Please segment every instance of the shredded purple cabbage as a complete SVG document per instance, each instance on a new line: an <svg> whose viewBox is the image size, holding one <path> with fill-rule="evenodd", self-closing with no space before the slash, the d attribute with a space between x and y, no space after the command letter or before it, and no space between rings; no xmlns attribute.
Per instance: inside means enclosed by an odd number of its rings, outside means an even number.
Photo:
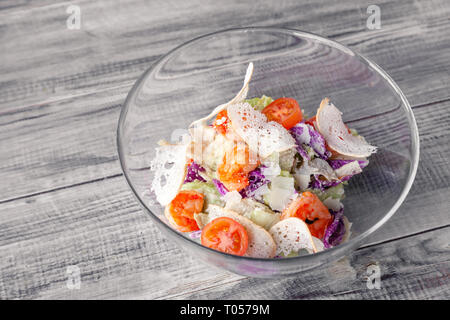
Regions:
<svg viewBox="0 0 450 320"><path fill-rule="evenodd" d="M257 189L264 185L269 183L269 180L262 174L261 170L261 166L250 172L248 176L249 181L249 185L247 187L240 191L240 193L243 198L248 197L252 197Z"/></svg>
<svg viewBox="0 0 450 320"><path fill-rule="evenodd" d="M219 193L223 196L224 195L227 193L228 193L228 189L224 186L222 182L216 179L212 179L212 181L214 184Z"/></svg>
<svg viewBox="0 0 450 320"><path fill-rule="evenodd" d="M343 207L338 211L329 210L334 217L332 222L327 228L324 235L323 243L325 248L329 248L337 245L341 243L344 236L346 232L345 225L343 220L344 214L344 209Z"/></svg>
<svg viewBox="0 0 450 320"><path fill-rule="evenodd" d="M309 185L309 188L316 189L323 191L327 188L332 187L338 185L343 182L346 177L340 180L333 180L331 181L327 180L323 180L319 178L321 176L318 174L314 174L314 180L313 178Z"/></svg>
<svg viewBox="0 0 450 320"><path fill-rule="evenodd" d="M292 135L296 142L297 146L296 148L298 153L301 155L304 160L309 160L309 156L305 149L304 150L303 145L306 142L304 138L302 138L303 131L305 130L305 126L301 126L299 125L304 123L300 123L293 127L289 130L290 134Z"/></svg>
<svg viewBox="0 0 450 320"><path fill-rule="evenodd" d="M297 144L297 150L304 159L308 158L306 151L302 147L303 144L310 146L315 152L319 157L325 160L331 156L331 152L326 149L326 145L325 140L321 134L314 129L311 125L301 122L289 130L291 134L294 138ZM304 132L308 129L308 133Z"/></svg>
<svg viewBox="0 0 450 320"><path fill-rule="evenodd" d="M194 162L192 162L188 167L186 177L184 183L193 182L194 180L198 180L203 182L207 182L206 181L199 173L200 172L205 172L205 169L196 163Z"/></svg>
<svg viewBox="0 0 450 320"><path fill-rule="evenodd" d="M325 160L329 158L331 156L331 152L326 149L326 144L325 140L321 134L315 130L314 130L312 126L308 125L307 125L311 139L310 145L313 149L319 156L321 158Z"/></svg>
<svg viewBox="0 0 450 320"><path fill-rule="evenodd" d="M314 174L314 179L310 183L309 188L316 189L323 191L327 188L335 186L341 183L349 180L353 175L345 176L338 180L332 180L332 181L320 179L318 174ZM347 164L356 160L347 160L336 159L332 160L327 161L334 170L338 169ZM358 163L361 169L365 168L369 162L368 160L358 160Z"/></svg>
<svg viewBox="0 0 450 320"><path fill-rule="evenodd" d="M331 159L327 161L334 170L338 169L347 164L354 161L356 160L351 160L335 159L331 160ZM369 161L367 160L358 160L358 163L361 169L363 169L368 165Z"/></svg>
<svg viewBox="0 0 450 320"><path fill-rule="evenodd" d="M310 158L307 152L303 147L303 145L297 145L296 149L297 151L301 156L304 160L308 161Z"/></svg>
<svg viewBox="0 0 450 320"><path fill-rule="evenodd" d="M332 160L328 160L328 162L330 165L334 170L338 169L347 164L356 160L348 160L338 159L334 159ZM368 164L370 162L367 160L357 160L359 165L362 171ZM347 181L352 177L355 175L353 174L342 177L340 180L342 182Z"/></svg>
<svg viewBox="0 0 450 320"><path fill-rule="evenodd" d="M324 186L323 186L321 181L314 176L314 180L313 178L309 184L308 188L322 190L320 191L324 191Z"/></svg>

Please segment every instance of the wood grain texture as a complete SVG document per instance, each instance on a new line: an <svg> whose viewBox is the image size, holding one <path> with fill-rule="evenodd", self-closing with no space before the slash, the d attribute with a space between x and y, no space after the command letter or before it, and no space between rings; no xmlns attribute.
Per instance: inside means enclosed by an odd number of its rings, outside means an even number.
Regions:
<svg viewBox="0 0 450 320"><path fill-rule="evenodd" d="M219 5L203 1L157 1L147 2L128 0L114 4L105 1L35 2L1 2L0 7L1 64L0 69L0 268L0 299L24 298L33 299L133 298L137 299L194 298L248 298L263 299L336 298L340 299L367 298L449 298L449 197L450 119L448 113L450 106L450 36L448 32L450 8L447 1L384 0L376 4L381 7L382 29L369 31L366 26L368 0L356 4L352 1L255 1L251 7L236 1L223 2ZM121 175L115 144L115 131L121 104L136 78L162 54L192 37L220 29L247 25L286 26L313 32L335 39L365 55L383 67L401 87L413 105L421 136L421 161L415 183L406 201L392 219L369 239L366 245L345 262L293 278L265 281L245 278L201 265L164 239L138 206ZM383 274L381 290L368 290L365 281L367 264L379 262ZM82 30L67 30L65 9L70 4L79 5L82 11ZM81 269L82 285L80 290L68 290L66 267L75 264Z"/></svg>
<svg viewBox="0 0 450 320"><path fill-rule="evenodd" d="M0 197L4 200L93 180L120 173L114 162L116 158L113 131L117 121L119 109L133 81L150 62L136 69L130 66L130 54L149 55L148 50L157 50L154 45L147 43L130 51L126 48L109 48L104 50L111 56L98 56L98 49L103 48L101 41L85 41L86 36L77 35L82 40L67 45L96 47L96 51L89 48L90 55L82 54L80 63L71 56L63 55L52 61L37 61L41 54L26 60L31 64L25 67L20 59L21 54L14 54L15 48L1 52L6 70L1 70L0 96L5 97L5 105L0 108L0 129L3 139L9 139L0 145L1 157L0 165L8 180L14 184L14 189L5 184ZM394 5L386 1L385 6L399 14L392 14L390 9L383 21L388 27L375 31L356 28L345 32L349 45L356 43L354 47L380 64L397 80L414 106L449 99L449 73L447 61L449 55L450 43L446 29L448 21L441 18L447 14L447 7L439 3L430 5L406 2ZM16 90L27 87L24 83L33 82L32 88L38 81L36 77L46 76L61 72L72 72L82 70L92 64L103 64L116 59L115 54L120 54L122 59L128 59L120 71L130 77L131 81L122 78L116 81L110 73L91 71L75 78L86 90L63 86L55 91L63 90L60 94L30 91L32 99L38 103L18 107L7 97L10 86ZM6 29L15 24L6 19L12 19L23 24L14 28L15 32L21 31L27 35L32 33L24 29L33 27L26 23L29 14L39 21L41 15L58 18L66 3L58 5L33 7L29 12L22 10L19 15L14 8L4 11ZM46 28L43 37L18 43L11 38L3 41L9 45L22 45L25 52L32 47L34 52L40 52L40 48L51 49L45 37L53 40L55 46L60 46L50 54L42 54L43 58L51 58L65 46L53 38L65 38L52 32L77 32L36 22L37 27ZM326 22L340 24L331 26L329 30L361 23L361 11L357 10L359 16L355 16L350 3L338 8L335 2L330 2L331 9L353 14L344 14L341 22ZM93 28L96 33L112 28L120 34L127 19L119 19L119 23L106 24ZM90 14L108 6L101 2L78 3ZM316 4L309 4L306 8L313 11L319 10L315 19L309 15L302 17L311 22L328 13L322 6L315 8ZM177 33L161 21L150 21L154 29L159 31L161 37L167 38L167 34L163 32L163 26ZM422 24L419 28L405 25L409 20L400 15L401 10L406 11L413 21ZM110 45L119 45L114 32L101 38ZM287 3L289 12L305 12L293 4ZM27 100L28 95L23 92L17 95L23 105ZM147 12L139 4L131 5L136 11ZM134 37L128 37L123 46L134 44ZM136 32L136 37L151 39L143 32ZM164 42L163 50L169 50L174 44ZM18 68L26 75L23 80L18 79L21 73ZM26 177L18 177L16 172L22 172ZM273 12L274 8L263 7L269 12ZM418 46L423 46L428 50L418 50ZM23 148L24 143L33 149ZM141 26L138 20L134 28ZM156 58L160 53L150 54ZM276 19L277 15L273 14L271 19ZM115 69L108 66L105 70ZM174 8L170 2L168 8ZM215 10L208 7L203 10ZM323 29L329 25L320 25ZM108 17L108 10L103 15ZM421 13L426 11L425 18Z"/></svg>
<svg viewBox="0 0 450 320"><path fill-rule="evenodd" d="M351 257L315 271L306 273L299 277L293 277L284 279L266 280L247 278L240 281L232 280L219 286L200 290L187 294L178 294L171 297L179 299L252 299L256 297L260 299L407 299L448 299L450 295L450 260L448 254L450 238L448 227L439 230L405 238L397 241L359 250ZM378 266L381 272L380 289L368 286L370 271L369 266Z"/></svg>
<svg viewBox="0 0 450 320"><path fill-rule="evenodd" d="M115 141L115 132L120 108L121 90L112 90L92 95L84 96L52 104L36 109L37 115L28 111L28 119L22 121L20 128L14 120L17 114L1 117L7 123L0 128L5 148L0 154L0 165L3 179L12 183L0 185L1 202L9 202L15 199L81 184L121 175L121 170L118 162ZM450 106L450 101L415 108L415 115L419 125L422 149L419 168L414 185L404 206L406 212L416 212L419 223L413 220L403 227L400 232L413 232L435 227L443 221L447 221L448 215L444 209L445 201L449 192L450 168L447 164L450 156L450 146L446 143L450 138L450 131L441 129L450 124L450 116L446 111ZM398 221L390 231L391 237L398 234L403 216L395 215L391 221ZM425 217L416 207L429 208L431 213ZM21 146L29 141L26 150ZM92 106L90 111L86 112L87 106ZM37 137L40 143L32 143Z"/></svg>
<svg viewBox="0 0 450 320"><path fill-rule="evenodd" d="M318 270L284 280L253 280L214 269L197 261L163 238L158 230L143 213L130 193L122 176L2 204L2 221L0 225L0 298L73 299L127 298L132 299L201 298L256 298L260 299L279 298L374 298L443 297L448 294L449 240L448 227L439 227L435 229L419 230L419 234L405 236L395 241L386 241L362 248L349 258L348 263L337 263ZM377 262L383 270L383 291L365 290L365 274L368 264ZM70 290L67 286L67 267L77 265L81 272L81 290ZM400 211L396 214L405 220L409 213ZM401 222L392 228L404 230Z"/></svg>
<svg viewBox="0 0 450 320"><path fill-rule="evenodd" d="M2 205L2 215L0 247L0 271L2 276L0 283L0 298L111 298L144 296L148 298L157 298L195 288L208 287L231 277L236 277L222 271L218 273L188 257L173 244L165 240L139 207L130 192L123 177L110 179L61 190ZM69 290L66 285L67 279L66 267L73 265L77 266L81 269L82 290Z"/></svg>
<svg viewBox="0 0 450 320"><path fill-rule="evenodd" d="M3 114L0 118L0 133L4 140L0 146L0 165L3 179L11 181L14 188L9 184L2 184L2 201L12 198L51 190L76 184L103 178L122 173L118 162L115 137L121 105L129 87L108 90L103 92L75 97Z"/></svg>
<svg viewBox="0 0 450 320"><path fill-rule="evenodd" d="M123 177L118 176L6 202L1 205L0 238L0 271L2 275L0 285L0 298L90 298L132 298L153 299L194 297L203 298L210 296L232 298L224 293L231 287L238 287L241 293L237 298L245 298L245 292L259 298L286 298L291 290L283 291L287 286L284 281L278 287L274 281L268 281L267 285L247 279L242 288L238 285L244 278L221 271L217 271L197 262L172 244L168 243L142 211L128 189ZM367 244L380 249L374 253L374 257L396 257L392 250L399 244L395 239L406 237L403 243L409 243L409 235L435 229L450 224L450 218L447 211L448 184L428 179L430 170L441 168L442 179L449 178L450 172L440 162L449 157L449 148L442 149L437 147L448 140L448 133L442 136L433 125L449 106L448 102L416 109L416 115L421 122L422 139L439 136L435 144L421 143L427 147L422 153L422 162L428 164L419 169L417 180L406 202L387 224L373 235ZM438 275L438 268L448 267L445 261L449 257L444 245L439 254L442 261L435 265L433 258L417 269L402 266L402 262L395 260L389 266L391 277L409 277L410 283L401 278L398 291L390 292L395 286L394 279L384 291L363 291L359 297L405 298L403 291L413 281L415 291L408 291L411 297L437 297L445 293L448 283L439 278L434 282L433 275ZM321 291L311 290L310 298L356 298L364 287L363 273L366 265L355 260L353 268L346 267L338 273L338 279L318 271L313 277L320 279ZM67 277L66 268L72 265L80 266L82 274L82 290L69 290L66 285ZM307 289L301 292L297 291L291 298L308 298ZM416 281L434 283L432 290L424 285L421 292ZM360 270L360 277L350 281L355 268ZM403 254L407 256L417 243L413 241ZM422 278L413 279L414 272L424 273ZM390 241L390 249L384 249L385 241ZM448 240L445 230L441 244ZM268 296L268 287L272 289L274 296ZM430 231L428 238L435 237L434 231ZM338 286L339 290L329 291L332 286ZM345 291L353 292L346 296Z"/></svg>
<svg viewBox="0 0 450 320"><path fill-rule="evenodd" d="M71 1L70 4L79 6L81 10L82 26L80 30L68 30L66 25L68 1L52 5L27 6L0 11L2 35L2 53L0 105L7 109L67 97L127 83L131 85L137 77L161 55L190 38L225 28L253 25L280 26L296 28L321 34L337 40L366 55L382 66L398 81L406 81L403 87L409 98L416 103L424 103L424 95L435 100L443 96L448 97L448 68L447 59L450 52L448 26L449 9L444 0L430 2L409 0L405 1L384 0L378 3L382 11L382 29L373 31L366 28L368 0L356 3L352 1L308 1L300 5L295 0L279 2L255 1L250 8L237 1L225 1L219 8L206 1L197 0L188 2L176 1L156 1L146 2L129 0L114 4L104 1ZM434 50L417 50L426 47Z"/></svg>

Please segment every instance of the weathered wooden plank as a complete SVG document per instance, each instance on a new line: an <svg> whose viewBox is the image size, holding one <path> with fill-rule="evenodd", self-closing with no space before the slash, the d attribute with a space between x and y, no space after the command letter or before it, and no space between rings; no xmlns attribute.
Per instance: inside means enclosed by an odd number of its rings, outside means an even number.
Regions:
<svg viewBox="0 0 450 320"><path fill-rule="evenodd" d="M122 177L114 177L40 194L0 204L0 270L2 277L0 281L0 297L59 298L103 298L120 297L163 298L225 284L237 283L242 277L214 271L204 266L198 266L194 259L186 257L179 249L167 243L142 212L132 196ZM422 165L419 169L416 182L406 202L386 225L372 236L367 244L373 244L448 225L450 220L447 210L449 190L447 181L450 176L449 168L446 164L450 151L447 143L449 133L444 129L449 125L444 111L448 109L450 101L416 108L422 142ZM81 268L84 290L80 291L69 290L66 285L66 267L74 264ZM100 157L107 157L101 152L111 152L110 148L101 149L100 145L85 143L93 148L86 150ZM56 112L50 111L65 125L67 121ZM83 136L81 127L79 132L70 139L74 141ZM98 114L111 112L107 106L103 106ZM42 177L41 184L48 179L48 173ZM32 166L39 172L39 164ZM75 114L80 111L70 108ZM98 132L89 132L94 137ZM50 176L58 177L55 171ZM98 140L98 135L91 140ZM117 167L117 160L112 161ZM51 137L44 132L43 136ZM77 174L85 172L81 169Z"/></svg>
<svg viewBox="0 0 450 320"><path fill-rule="evenodd" d="M207 287L229 278L229 274L222 271L218 273L188 257L173 244L164 239L140 208L130 192L123 177L119 177L61 190L1 205L0 244L0 299L23 298L44 298L50 296L61 298L108 298L144 294L151 298L155 298L196 287ZM74 265L80 267L82 284L80 290L69 290L66 285L67 279L67 267Z"/></svg>
<svg viewBox="0 0 450 320"><path fill-rule="evenodd" d="M25 185L25 190L12 189L5 183L6 190L2 194L3 200L32 193L44 191L113 175L120 173L115 163L116 155L113 151L115 144L113 136L114 127L119 107L129 88L129 84L122 84L115 89L94 95L73 96L66 99L19 108L6 108L0 114L0 133L2 137L2 159L1 166L14 184ZM446 67L441 60L446 58L445 52L441 46L438 50L441 61L431 58L426 60L435 63L432 68L422 67L420 74L426 78L431 77L440 83L447 92L448 72L446 78L439 77L439 72L447 72ZM375 34L380 32L375 30L372 37L367 39L369 49L374 52L381 51L385 57L385 41ZM401 30L394 29L389 31L392 38L388 44L405 41L398 34L402 34ZM427 15L430 19L434 18L438 22L434 23L425 18L426 23L441 27L438 17L440 13L429 9ZM442 93L437 96L433 94L423 95L423 91L413 88L424 99L432 99L443 98ZM34 171L25 177L16 176L16 173L27 166ZM423 86L437 88L426 81L415 81ZM401 63L409 70L414 61L410 60L408 65ZM363 41L352 34L351 41ZM35 10L46 12L45 7L41 7ZM85 146L82 149L77 145L81 143ZM423 60L424 50L415 51L421 52ZM24 147L33 144L29 150ZM402 60L409 59L406 55ZM61 129L65 134L58 133ZM112 105L110 99L115 100ZM50 178L45 181L44 176ZM56 171L58 176L52 174ZM54 9L52 5L50 12Z"/></svg>
<svg viewBox="0 0 450 320"><path fill-rule="evenodd" d="M285 1L281 3L263 2L252 5L251 9L235 1L223 2L220 7L208 5L201 0L187 3L174 1L156 2L127 1L116 4L100 1L74 1L69 4L80 6L82 25L81 30L67 30L66 23L68 2L38 6L30 10L12 8L1 13L2 42L1 59L0 104L3 110L13 110L15 106L35 104L119 85L130 84L159 56L188 39L198 35L225 28L247 25L271 25L292 27L314 32L336 39L365 54L386 69L400 84L410 99L416 103L423 103L448 97L449 73L447 64L450 48L447 19L450 9L443 0L430 2L409 0L401 1L386 0L378 3L381 9L382 29L373 31L366 28L367 8L372 2L330 1L325 5L314 0L300 5L297 1Z"/></svg>
<svg viewBox="0 0 450 320"><path fill-rule="evenodd" d="M11 7L0 11L2 46L1 88L0 148L2 180L8 181L1 186L2 200L10 201L0 205L0 298L106 298L229 297L226 291L254 294L256 298L269 298L268 287L278 297L292 298L311 297L363 298L448 297L448 230L444 229L361 250L348 267L338 268L339 281L325 273L310 276L305 290L298 289L305 283L302 279L289 282L271 282L265 287L262 282L214 271L185 256L180 249L168 244L140 210L120 175L115 149L114 133L120 104L134 79L158 56L174 45L208 30L245 24L292 26L331 36L372 58L394 76L415 106L438 101L415 110L421 132L422 149L421 163L416 182L406 202L399 211L369 242L373 244L448 225L449 166L448 127L449 43L447 29L449 7L442 1L423 1L381 2L383 28L378 31L365 30L366 4L357 7L349 2L333 1L327 6L313 2L300 6L293 2L255 4L251 16L243 6L228 1L219 12L216 7L167 2L146 4L129 2L108 8L103 2L80 2L86 25L78 34L65 30L65 3L35 8L33 12ZM383 259L381 265L384 276L381 291L365 289L365 262L379 261L380 255ZM82 290L69 290L66 285L68 265L78 265L82 273ZM42 37L31 37L36 30ZM186 24L192 27L180 31ZM28 57L31 47L34 56ZM40 103L49 99L54 102Z"/></svg>
<svg viewBox="0 0 450 320"><path fill-rule="evenodd" d="M45 191L101 178L121 173L117 155L115 136L123 95L127 93L128 87L105 92L37 106L4 114L0 119L0 134L3 138L0 148L0 169L4 183L1 188L4 193L0 196L3 200L22 195Z"/></svg>
<svg viewBox="0 0 450 320"><path fill-rule="evenodd" d="M195 297L200 298L248 298L249 293L254 299L315 297L348 298L376 298L380 297L401 298L409 297L422 298L442 297L448 294L449 241L448 228L361 249L348 260L350 264L343 263L294 278L281 280L264 280L248 279L203 265L163 238L157 229L143 213L128 190L122 176L15 201L1 205L0 240L0 299L25 298L88 299L111 298L143 298L150 299ZM366 290L365 275L367 264L375 262L380 265L383 277L381 291ZM81 288L70 290L67 286L68 277L67 268L71 266L77 266L81 273ZM396 235L405 230L401 222L397 225ZM440 226L450 222L448 216L440 221ZM397 214L407 218L410 212L401 211ZM436 211L443 211L437 206Z"/></svg>
<svg viewBox="0 0 450 320"><path fill-rule="evenodd" d="M3 114L0 118L0 134L2 142L0 146L0 169L4 183L0 185L0 201L6 201L14 198L51 190L120 174L121 170L117 160L115 132L123 95L129 88L124 87L94 94L60 101ZM416 117L421 131L422 147L421 162L423 169L419 170L416 183L422 190L431 193L448 186L449 169L445 164L449 156L449 146L445 143L449 138L448 128L449 116L446 111L450 104L450 100L416 109ZM382 140L395 138L395 131L378 138Z"/></svg>
<svg viewBox="0 0 450 320"><path fill-rule="evenodd" d="M116 177L21 199L1 204L0 240L1 272L0 292L2 297L54 297L91 298L126 297L159 298L239 280L240 277L221 272L217 273L206 267L196 267L196 263L183 255L180 250L167 243L140 210L135 200L131 195L122 177ZM448 184L444 185L438 180L429 178L437 176L436 169L444 182L449 177L448 166L443 166L450 152L443 142L448 141L448 134L437 125L442 111L448 109L448 102L417 109L416 114L419 120L423 143L422 158L423 165L419 169L417 181L406 202L387 224L372 237L369 243L375 243L442 226L450 223L447 211L448 195ZM86 291L71 291L66 288L66 268L69 264L80 266ZM170 286L164 285L170 279L175 279ZM156 273L158 280L152 279Z"/></svg>
<svg viewBox="0 0 450 320"><path fill-rule="evenodd" d="M27 11L27 12L38 9L47 8L48 6L55 5L54 1L50 0L38 0L34 1L20 0L5 0L0 3L0 14L16 14L22 11ZM70 2L66 1L65 4L70 4ZM59 2L58 5L62 5Z"/></svg>
<svg viewBox="0 0 450 320"><path fill-rule="evenodd" d="M25 187L10 188L9 183L3 185L2 200L53 189L121 173L116 163L115 144L113 134L119 108L130 86L123 83L116 88L100 92L98 96L93 94L79 96L75 95L65 99L18 108L12 107L4 108L0 114L0 127L2 158L0 167L5 171L5 179L11 178L12 183ZM421 72L413 73L424 77L425 81L417 81L409 77L402 81L412 81L433 91L441 85L446 90L427 94L413 85L414 90L423 101L441 99L448 96L448 71L445 62L446 54L445 47L446 41L439 41L433 38L440 46L436 57L424 58L430 50L414 50L412 54L419 54L420 59L434 64L430 67L415 63L414 59L406 61L410 55L403 56L401 65L411 72L411 65L418 65ZM369 38L363 39L353 34L348 36L351 41L359 41L374 53L380 51L387 62L394 64L399 62L392 60L386 49L386 41L379 31L374 31ZM438 12L427 7L427 19L421 19L433 27L437 26L442 27L439 17L441 11L446 11L437 4ZM396 28L387 30L391 38L387 44L404 43L420 43L417 41L406 41L400 36L406 32ZM33 171L25 177L18 175L25 166ZM44 6L36 9L40 12L47 12ZM433 82L426 82L430 78L434 78ZM415 33L408 31L408 37ZM442 72L446 73L445 77L440 76ZM419 42L426 46L426 42ZM53 5L49 10L54 10ZM78 145L83 144L83 149ZM442 34L446 33L439 29Z"/></svg>

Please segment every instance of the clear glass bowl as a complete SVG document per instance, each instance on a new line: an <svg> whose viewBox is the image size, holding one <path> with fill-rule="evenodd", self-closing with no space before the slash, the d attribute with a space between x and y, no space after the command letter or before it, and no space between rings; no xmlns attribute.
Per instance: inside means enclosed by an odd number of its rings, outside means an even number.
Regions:
<svg viewBox="0 0 450 320"><path fill-rule="evenodd" d="M117 135L120 162L127 181L140 204L168 239L177 243L197 259L239 274L256 277L272 277L297 273L337 260L352 252L372 233L383 225L397 210L409 191L417 170L419 155L419 143L418 130L410 105L399 88L381 68L355 52L338 43L313 34L295 30L272 28L243 28L220 31L191 40L169 52L147 70L134 86L127 97L120 117ZM345 214L352 223L352 236L348 242L317 254L283 259L262 259L234 256L209 249L168 226L161 207L149 190L153 174L149 169L149 162L154 157L157 140L164 138L168 140L184 132L192 121L208 114L214 107L231 99L241 87L247 66L250 61L254 63L255 69L248 96L255 97L263 94L274 97L290 96L297 99L307 115L314 114L322 98L327 97L343 112L344 121L379 148L362 174L355 176L345 188Z"/></svg>

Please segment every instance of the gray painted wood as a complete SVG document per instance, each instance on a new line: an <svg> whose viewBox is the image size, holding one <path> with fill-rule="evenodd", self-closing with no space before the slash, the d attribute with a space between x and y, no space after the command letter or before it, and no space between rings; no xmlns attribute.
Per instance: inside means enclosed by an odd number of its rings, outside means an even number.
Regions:
<svg viewBox="0 0 450 320"><path fill-rule="evenodd" d="M449 53L449 35L446 31L450 10L445 0L433 1L400 1L386 0L377 2L382 11L382 30L370 30L366 29L367 7L373 3L369 0L361 1L305 1L303 5L294 0L278 2L260 1L247 7L238 1L227 1L218 7L199 0L187 2L178 1L126 1L114 4L104 1L70 1L81 8L81 30L67 30L66 25L68 1L45 6L29 4L0 11L0 24L2 31L2 71L0 103L8 108L33 104L97 90L127 83L131 85L138 76L163 53L189 39L196 36L225 28L252 25L263 25L292 27L321 34L337 40L366 55L385 68L397 81L404 79L415 86L404 85L405 94L416 93L415 102L422 103L423 91L429 92L427 96L435 99L441 94L448 96L448 65L445 53ZM430 84L418 92L415 87L420 83ZM416 50L421 47L432 48L435 50Z"/></svg>
<svg viewBox="0 0 450 320"><path fill-rule="evenodd" d="M368 0L355 5L352 1L314 1L254 2L251 7L230 1L215 6L197 0L186 3L181 1L155 2L125 1L115 5L105 1L70 1L80 6L82 14L82 30L67 30L65 9L70 3L32 2L0 4L1 56L0 76L0 298L82 299L113 298L162 299L171 298L288 298L449 298L449 204L450 152L449 141L450 75L448 62L450 57L449 21L450 7L446 1L380 1L383 27L379 30L367 30L366 25ZM122 177L116 154L115 131L121 104L136 78L162 54L191 37L224 28L244 25L269 25L293 27L322 34L338 40L372 59L392 75L412 103L421 135L421 162L415 183L406 201L390 221L371 237L365 246L343 262L294 278L264 281L246 278L202 265L165 240L140 209ZM383 276L381 290L368 290L365 281L367 265L376 262L380 265ZM66 267L76 265L80 268L82 283L80 290L68 290Z"/></svg>
<svg viewBox="0 0 450 320"><path fill-rule="evenodd" d="M344 259L335 264L305 274L301 277L271 280L249 278L238 281L232 280L221 286L199 290L187 294L173 295L178 299L248 299L252 297L258 297L262 299L408 299L437 299L450 296L450 289L448 285L450 263L448 259L449 227L409 237L385 244L359 250L350 258ZM371 287L370 271L374 266L378 266L381 273L380 288Z"/></svg>

